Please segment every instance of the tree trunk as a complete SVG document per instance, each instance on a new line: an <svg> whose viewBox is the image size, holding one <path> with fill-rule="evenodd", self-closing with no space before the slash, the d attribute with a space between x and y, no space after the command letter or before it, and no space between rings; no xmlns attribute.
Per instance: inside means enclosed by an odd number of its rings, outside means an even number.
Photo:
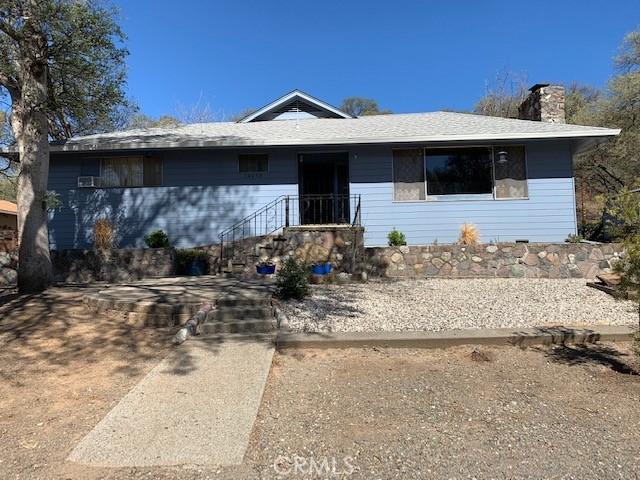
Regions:
<svg viewBox="0 0 640 480"><path fill-rule="evenodd" d="M44 290L52 281L52 267L50 257L45 199L48 179L49 155L47 112L47 80L46 41L41 33L31 31L32 35L25 36L25 44L21 48L22 56L19 67L19 73L21 86L19 98L13 98L12 115L12 127L16 138L20 159L20 167L17 197L18 215L19 260L18 267L18 288L20 292L32 292Z"/></svg>

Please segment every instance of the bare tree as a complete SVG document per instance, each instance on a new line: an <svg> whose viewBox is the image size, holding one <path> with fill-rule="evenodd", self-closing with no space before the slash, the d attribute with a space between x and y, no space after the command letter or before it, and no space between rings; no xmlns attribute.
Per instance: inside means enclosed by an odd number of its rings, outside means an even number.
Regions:
<svg viewBox="0 0 640 480"><path fill-rule="evenodd" d="M482 115L512 118L518 118L518 108L527 96L527 77L523 74L507 71L503 71L498 73L492 81L486 83L484 96L478 101L474 107L474 112Z"/></svg>
<svg viewBox="0 0 640 480"><path fill-rule="evenodd" d="M204 101L202 92L200 93L198 100L192 104L185 104L179 103L176 108L176 113L175 118L182 124L209 123L217 121L217 117L213 110L208 102Z"/></svg>
<svg viewBox="0 0 640 480"><path fill-rule="evenodd" d="M254 108L246 108L237 112L226 117L225 121L232 122L236 122L255 112L257 110Z"/></svg>

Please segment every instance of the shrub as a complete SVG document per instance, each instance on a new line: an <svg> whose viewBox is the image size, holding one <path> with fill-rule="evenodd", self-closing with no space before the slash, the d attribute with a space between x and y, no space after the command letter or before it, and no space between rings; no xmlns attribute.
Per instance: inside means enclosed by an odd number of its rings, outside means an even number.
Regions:
<svg viewBox="0 0 640 480"><path fill-rule="evenodd" d="M309 282L309 268L307 264L303 262L299 262L292 258L288 258L284 263L283 268L276 274L276 295L282 299L302 299L310 293Z"/></svg>
<svg viewBox="0 0 640 480"><path fill-rule="evenodd" d="M114 229L112 224L110 220L106 219L97 219L94 225L94 247L99 250L108 250L113 248L114 244Z"/></svg>
<svg viewBox="0 0 640 480"><path fill-rule="evenodd" d="M460 229L460 235L458 241L459 244L465 245L469 246L478 244L480 239L478 229L472 224L468 223L464 223Z"/></svg>
<svg viewBox="0 0 640 480"><path fill-rule="evenodd" d="M170 242L168 236L163 230L159 229L151 232L144 237L144 241L149 248L166 248L170 247Z"/></svg>
<svg viewBox="0 0 640 480"><path fill-rule="evenodd" d="M570 243L580 243L584 238L579 234L569 234L565 241L565 242Z"/></svg>
<svg viewBox="0 0 640 480"><path fill-rule="evenodd" d="M194 262L200 260L205 262L206 268L204 273L209 273L210 268L209 265L209 256L207 252L203 250L191 249L178 249L176 252L176 274L181 275L189 274L190 265Z"/></svg>
<svg viewBox="0 0 640 480"><path fill-rule="evenodd" d="M387 237L389 246L403 246L407 244L405 235L401 232L393 228L393 230L389 233Z"/></svg>
<svg viewBox="0 0 640 480"><path fill-rule="evenodd" d="M634 352L640 356L640 194L626 190L612 200L611 212L618 221L615 227L616 237L622 239L625 249L625 253L621 260L615 264L615 269L620 275L619 295L626 298L630 294L635 295L638 311L639 331L634 337Z"/></svg>

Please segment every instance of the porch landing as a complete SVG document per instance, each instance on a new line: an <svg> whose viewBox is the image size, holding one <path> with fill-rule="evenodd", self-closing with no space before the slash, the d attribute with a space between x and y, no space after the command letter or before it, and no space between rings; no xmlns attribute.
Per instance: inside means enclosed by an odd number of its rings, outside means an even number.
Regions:
<svg viewBox="0 0 640 480"><path fill-rule="evenodd" d="M218 276L202 276L200 277L173 277L150 279L109 286L87 294L83 300L90 311L132 324L142 326L173 326L182 324L195 314L203 303L211 303L214 309L239 307L246 308L270 308L274 285L271 280L243 280Z"/></svg>

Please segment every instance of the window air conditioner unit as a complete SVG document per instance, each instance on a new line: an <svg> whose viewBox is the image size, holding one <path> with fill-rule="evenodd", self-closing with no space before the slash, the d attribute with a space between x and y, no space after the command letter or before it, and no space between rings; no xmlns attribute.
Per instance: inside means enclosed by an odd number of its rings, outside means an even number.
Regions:
<svg viewBox="0 0 640 480"><path fill-rule="evenodd" d="M95 188L100 186L100 179L99 177L91 176L81 176L79 177L78 178L78 187L81 188Z"/></svg>

